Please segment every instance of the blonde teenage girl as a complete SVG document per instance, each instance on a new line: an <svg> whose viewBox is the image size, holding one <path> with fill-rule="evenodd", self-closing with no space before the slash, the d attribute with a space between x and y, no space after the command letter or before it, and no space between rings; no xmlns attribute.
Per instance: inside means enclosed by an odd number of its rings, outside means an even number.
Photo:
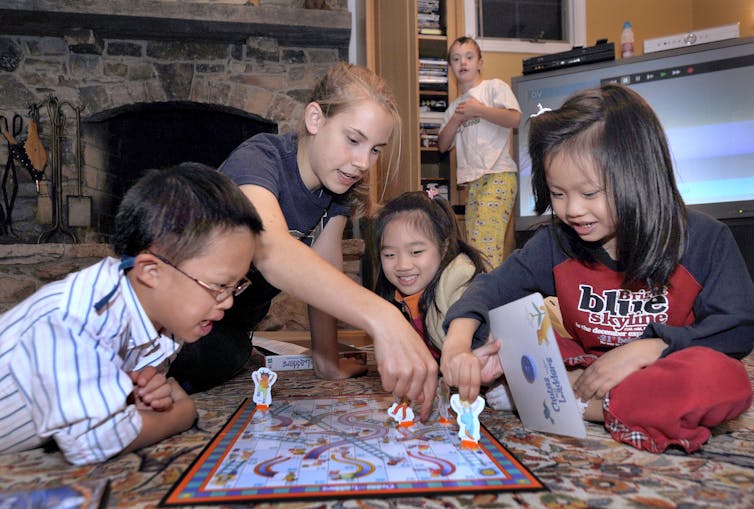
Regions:
<svg viewBox="0 0 754 509"><path fill-rule="evenodd" d="M353 209L365 206L365 177L382 152L394 163L397 153L396 140L400 139L400 119L392 93L384 81L367 68L341 63L332 67L315 88L305 109L298 132L282 135L258 134L242 143L221 166L220 171L229 176L256 207L264 223L264 231L258 238L251 275L255 289L246 300L241 298L210 335L192 348L181 351L171 373L190 390L202 390L226 380L240 369L249 357L251 346L249 335L267 312L272 298L282 290L308 304L316 373L321 377L335 379L357 375L365 371L365 366L337 357L336 318L366 331L374 340L376 359L384 388L399 397L405 396L415 401L432 400L435 394L437 367L420 338L395 308L343 274L341 242L347 219ZM423 416L429 415L430 405L424 405Z"/></svg>

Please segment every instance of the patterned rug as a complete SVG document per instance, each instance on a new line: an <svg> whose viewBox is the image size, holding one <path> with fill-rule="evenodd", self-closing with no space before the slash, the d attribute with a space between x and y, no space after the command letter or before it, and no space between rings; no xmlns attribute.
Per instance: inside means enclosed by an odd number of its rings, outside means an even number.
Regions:
<svg viewBox="0 0 754 509"><path fill-rule="evenodd" d="M469 496L343 500L320 503L263 504L256 507L297 508L427 508L508 507L553 508L754 508L754 409L750 409L738 419L716 429L702 451L689 455L676 450L659 455L642 452L612 440L601 425L587 424L587 439L576 439L526 431L513 413L485 410L481 420L499 440L549 488L547 492ZM0 489L6 491L33 489L88 479L110 478L111 488L107 508L156 508L161 499L244 399L250 397L253 386L246 373L225 385L195 396L200 417L194 428L151 447L115 458L98 465L77 467L67 464L60 453L38 450L0 456ZM274 388L275 395L346 395L381 391L377 371L371 370L366 377L344 381L324 381L316 379L311 371L281 372ZM745 362L754 383L754 356L749 356Z"/></svg>

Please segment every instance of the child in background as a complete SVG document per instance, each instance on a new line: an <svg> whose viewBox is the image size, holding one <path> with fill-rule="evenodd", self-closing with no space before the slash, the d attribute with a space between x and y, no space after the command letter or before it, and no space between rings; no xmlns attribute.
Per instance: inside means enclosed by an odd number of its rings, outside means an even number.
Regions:
<svg viewBox="0 0 754 509"><path fill-rule="evenodd" d="M616 84L577 93L556 111L543 112L530 120L529 152L532 160L535 209L540 215L551 208L553 223L540 228L525 246L492 273L479 276L448 313L445 350L464 350L474 337L487 337L489 310L534 292L557 297L564 327L571 338L558 337L559 347L570 372L574 393L588 404L584 418L603 422L614 439L651 452L661 452L670 446L679 446L692 453L710 437L710 428L740 415L751 405L752 389L745 368L739 360L751 352L754 341L754 287L732 235L725 225L699 212L687 210L677 189L665 133L650 106L631 89ZM444 379L469 400L480 390L472 371L480 371L483 361L467 356L443 372ZM500 341L516 341L503 336Z"/></svg>
<svg viewBox="0 0 754 509"><path fill-rule="evenodd" d="M419 403L427 398L431 402L436 391L437 367L418 336L397 310L343 273L342 240L347 218L354 212L369 213L367 181L368 171L381 156L389 169L394 168L397 161L401 122L394 98L388 84L368 68L339 63L331 67L315 88L305 108L298 132L279 135L258 133L235 149L219 169L230 177L257 208L265 224L265 231L258 237L252 270L255 291L244 295L209 336L181 351L169 372L190 392L204 390L226 380L243 367L251 354L252 342L249 336L268 311L273 297L282 291L308 304L314 368L317 376L328 379L340 379L361 374L368 368L352 359L338 359L336 317L367 332L374 341L376 359L384 388L399 397L407 396ZM424 418L432 408L424 404Z"/></svg>
<svg viewBox="0 0 754 509"><path fill-rule="evenodd" d="M483 255L463 241L455 215L449 203L442 197L431 198L422 191L405 193L387 203L378 214L375 224L375 235L381 264L376 283L376 292L385 299L399 307L423 339L429 350L438 362L446 362L443 347L444 332L442 326L448 308L458 299L474 277L486 269ZM496 353L498 348L497 343L493 343L482 351ZM474 348L482 347L485 342L480 342Z"/></svg>
<svg viewBox="0 0 754 509"><path fill-rule="evenodd" d="M185 341L189 343L208 333L249 282L244 278L252 258L256 235L263 227L252 205L229 179L213 169L194 163L186 163L172 168L150 171L125 194L114 224L113 249L118 259L110 258L47 285L0 317L0 453L31 449L54 439L67 461L76 464L98 463L122 452L138 449L190 428L197 416L193 402L176 382L164 376L165 365Z"/></svg>
<svg viewBox="0 0 754 509"><path fill-rule="evenodd" d="M510 154L510 130L519 126L521 119L520 106L509 86L499 79L483 80L481 74L483 62L480 47L473 38L460 37L450 46L448 57L449 64L457 80L460 94L450 105L445 114L444 121L438 136L438 148L444 152L455 146L457 159L457 184L470 184L465 219L468 241L485 255L493 268L501 264L515 247L515 239L512 214L517 190L517 167Z"/></svg>

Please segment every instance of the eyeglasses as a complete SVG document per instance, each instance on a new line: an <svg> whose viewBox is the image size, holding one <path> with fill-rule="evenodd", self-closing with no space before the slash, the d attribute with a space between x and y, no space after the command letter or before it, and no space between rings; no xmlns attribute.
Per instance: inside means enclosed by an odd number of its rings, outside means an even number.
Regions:
<svg viewBox="0 0 754 509"><path fill-rule="evenodd" d="M179 268L166 258L150 251L145 252L151 254L164 263L170 266L195 282L213 296L217 302L222 302L232 295L237 296L250 286L251 282L245 277L234 284L226 285L207 283L187 273Z"/></svg>

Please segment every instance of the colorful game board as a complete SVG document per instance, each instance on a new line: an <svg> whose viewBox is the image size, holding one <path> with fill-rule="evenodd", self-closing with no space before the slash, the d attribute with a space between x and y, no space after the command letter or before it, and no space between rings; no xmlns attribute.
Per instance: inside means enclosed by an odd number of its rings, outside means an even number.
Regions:
<svg viewBox="0 0 754 509"><path fill-rule="evenodd" d="M305 398L276 398L267 410L258 409L251 400L246 400L162 501L163 506L209 503L230 503L323 498L435 495L516 490L539 490L545 487L483 427L477 450L462 449L456 422L442 424L437 413L425 424L419 422L409 427L397 426L385 411L394 401L391 395L371 395L341 397Z"/></svg>

